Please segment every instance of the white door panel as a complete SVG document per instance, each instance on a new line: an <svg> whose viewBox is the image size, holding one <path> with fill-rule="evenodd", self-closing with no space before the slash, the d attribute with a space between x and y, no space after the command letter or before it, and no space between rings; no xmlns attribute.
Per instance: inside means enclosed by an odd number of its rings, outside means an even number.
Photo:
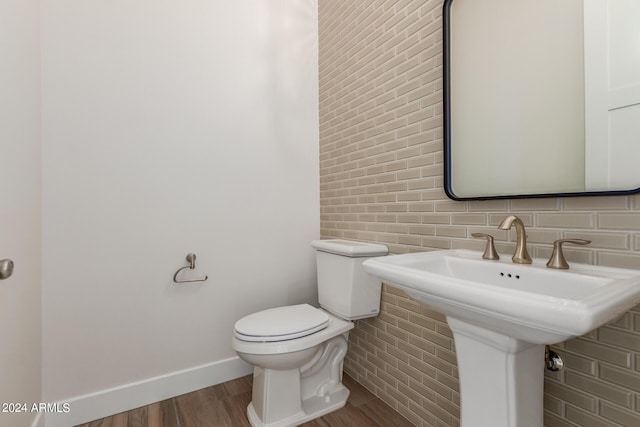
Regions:
<svg viewBox="0 0 640 427"><path fill-rule="evenodd" d="M41 197L40 168L40 120L38 0L2 0L0 5L0 55L2 62L0 69L0 165L0 259L12 258L15 263L13 275L0 282L0 403L8 405L0 408L0 427L15 427L30 426L37 414L31 411L31 404L40 402L41 394L41 308L40 201ZM16 410L27 408L27 413ZM16 403L28 405L17 407Z"/></svg>

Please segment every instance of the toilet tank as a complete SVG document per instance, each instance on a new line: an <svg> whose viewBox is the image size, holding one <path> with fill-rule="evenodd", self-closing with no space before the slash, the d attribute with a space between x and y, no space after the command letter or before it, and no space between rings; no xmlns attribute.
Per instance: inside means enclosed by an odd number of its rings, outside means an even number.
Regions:
<svg viewBox="0 0 640 427"><path fill-rule="evenodd" d="M371 257L382 256L388 254L388 249L385 245L366 243L345 240L334 239L330 240L317 240L312 242L312 246L316 249L317 261L318 294L320 306L324 309L344 319L352 320L377 316L380 309L381 287L381 281L375 277L368 274L362 269L362 263Z"/></svg>

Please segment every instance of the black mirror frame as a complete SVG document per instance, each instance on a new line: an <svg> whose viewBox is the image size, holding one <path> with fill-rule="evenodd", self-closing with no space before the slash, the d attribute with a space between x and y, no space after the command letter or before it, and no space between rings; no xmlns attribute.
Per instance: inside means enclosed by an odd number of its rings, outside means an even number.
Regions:
<svg viewBox="0 0 640 427"><path fill-rule="evenodd" d="M629 190L615 190L588 192L553 193L510 195L460 197L455 194L451 185L451 107L450 44L450 39L451 23L450 19L451 7L455 0L444 0L442 12L443 56L443 143L444 165L444 191L449 198L456 201L475 200L512 199L537 198L566 197L606 196L627 195L635 194L640 192L640 187Z"/></svg>

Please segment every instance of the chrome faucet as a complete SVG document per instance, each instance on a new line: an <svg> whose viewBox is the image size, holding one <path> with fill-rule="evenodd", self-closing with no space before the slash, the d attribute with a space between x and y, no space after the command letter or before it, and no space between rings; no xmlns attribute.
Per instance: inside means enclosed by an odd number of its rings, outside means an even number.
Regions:
<svg viewBox="0 0 640 427"><path fill-rule="evenodd" d="M509 230L514 225L515 225L517 236L515 253L512 258L512 262L520 264L530 264L533 262L527 252L526 241L526 233L524 224L520 218L514 215L510 215L504 219L498 228L504 230Z"/></svg>

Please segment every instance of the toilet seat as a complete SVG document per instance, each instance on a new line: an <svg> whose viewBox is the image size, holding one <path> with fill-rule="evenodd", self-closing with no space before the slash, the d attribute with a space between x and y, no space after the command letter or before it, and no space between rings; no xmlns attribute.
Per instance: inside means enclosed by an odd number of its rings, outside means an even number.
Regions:
<svg viewBox="0 0 640 427"><path fill-rule="evenodd" d="M329 321L329 316L323 311L306 304L279 307L258 312L244 317L236 322L234 329L234 334L237 339L250 342L274 342L291 340L310 335L327 328Z"/></svg>

